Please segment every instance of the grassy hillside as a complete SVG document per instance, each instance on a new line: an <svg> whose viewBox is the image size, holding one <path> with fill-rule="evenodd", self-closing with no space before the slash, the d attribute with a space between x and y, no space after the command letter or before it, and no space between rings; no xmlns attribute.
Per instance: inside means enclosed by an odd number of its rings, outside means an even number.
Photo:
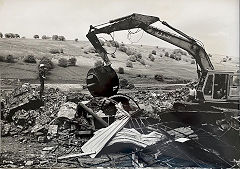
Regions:
<svg viewBox="0 0 240 169"><path fill-rule="evenodd" d="M51 83L81 83L85 82L86 75L89 69L94 66L94 64L97 60L101 60L97 53L94 52L89 42L82 41L78 42L72 41L58 41L35 39L0 39L0 56L6 56L11 53L15 59L15 63L10 63L0 62L0 70L2 78L19 78L28 81L37 82L37 64L27 63L23 62L24 57L30 54L34 55L38 62L43 57L48 57L54 62L55 66L48 77L48 82ZM174 51L171 49L167 49L159 47L134 45L124 45L128 48L142 55L143 60L145 61L145 66L139 62L133 62L133 68L126 67L126 63L129 57L126 53L118 50L115 53L115 58L109 56L112 63L112 67L117 70L120 67L124 67L126 74L120 76L122 77L132 79L137 82L144 83L149 83L149 80L153 80L152 83L157 82L152 79L155 74L160 74L167 78L196 79L196 65L191 63L192 59L188 54L182 55L180 61L165 56L166 51L170 55ZM77 66L64 68L57 65L58 59L63 57L64 58L77 57ZM212 59L219 65L225 68L227 67L237 69L236 64L233 60L226 62L221 62L221 57L220 60L213 57ZM115 48L108 44L103 45L109 53L114 52ZM62 49L64 53L56 54L51 54L49 51L53 49ZM155 59L154 61L149 60L149 55L154 49L157 55L153 55ZM142 79L137 78L138 74L146 75L146 79L140 78Z"/></svg>

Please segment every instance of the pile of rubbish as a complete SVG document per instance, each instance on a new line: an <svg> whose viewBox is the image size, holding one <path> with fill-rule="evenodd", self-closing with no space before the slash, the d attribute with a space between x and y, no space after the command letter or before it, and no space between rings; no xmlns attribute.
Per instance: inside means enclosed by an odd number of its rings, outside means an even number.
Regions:
<svg viewBox="0 0 240 169"><path fill-rule="evenodd" d="M157 167L161 166L170 167L182 167L186 166L201 167L230 167L239 165L238 154L230 159L235 159L234 163L225 158L230 152L239 153L239 148L225 144L221 138L209 132L207 124L203 124L202 128L197 128L193 126L182 125L181 127L174 128L161 119L161 113L165 113L172 109L175 102L185 101L188 93L188 88L183 88L164 93L140 91L131 93L127 95L118 95L107 98L97 98L78 92L63 92L56 88L49 88L45 89L44 98L42 103L38 97L38 89L28 85L16 90L7 97L4 109L1 110L4 116L1 121L1 137L17 137L21 143L29 144L34 142L46 146L42 148L40 155L36 156L35 160L26 160L23 162L8 162L4 156L5 161L0 161L1 167L19 167L23 166L52 167L144 167ZM229 123L225 120L221 120L211 129L219 130L218 126L221 126L222 133L226 134L230 129L224 124ZM29 108L30 101L34 101L38 104L32 104ZM239 128L235 130L239 133ZM223 157L221 153L225 153ZM193 154L197 156L190 156Z"/></svg>

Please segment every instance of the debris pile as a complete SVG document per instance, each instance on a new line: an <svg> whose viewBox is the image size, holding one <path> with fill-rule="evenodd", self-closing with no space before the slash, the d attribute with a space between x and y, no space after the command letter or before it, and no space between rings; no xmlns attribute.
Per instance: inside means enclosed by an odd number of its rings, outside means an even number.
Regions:
<svg viewBox="0 0 240 169"><path fill-rule="evenodd" d="M230 167L234 164L220 154L233 152L238 154L231 158L238 157L240 151L237 147L230 146L221 140L227 136L232 136L228 133L233 129L239 133L239 116L235 116L233 125L231 118L223 120L219 119L213 127L209 130L209 124L202 124L201 128L192 126L179 126L175 128L165 122L159 114L167 112L172 109L175 102L185 101L188 93L188 88L183 88L164 93L153 92L149 92L141 90L124 95L117 95L107 98L94 98L90 96L75 92L63 92L56 88L49 88L45 89L44 98L44 104L36 105L31 109L22 106L13 101L15 97L20 96L21 100L38 97L38 89L30 86L24 86L11 94L4 109L5 114L9 114L11 107L16 107L11 112L11 116L7 116L1 120L1 136L15 138L21 144L27 144L33 147L40 147L36 153L27 158L19 157L14 162L8 158L9 154L3 152L3 157L0 163L1 167L20 167L24 166L47 167L92 167L96 166L107 167L144 167L153 166L182 167L186 166L209 167ZM210 133L211 129L222 133L220 137ZM212 165L207 159L213 159L217 162ZM222 153L222 147L228 148ZM193 157L188 156L199 152ZM214 144L208 144L209 139ZM236 161L240 160L235 158Z"/></svg>

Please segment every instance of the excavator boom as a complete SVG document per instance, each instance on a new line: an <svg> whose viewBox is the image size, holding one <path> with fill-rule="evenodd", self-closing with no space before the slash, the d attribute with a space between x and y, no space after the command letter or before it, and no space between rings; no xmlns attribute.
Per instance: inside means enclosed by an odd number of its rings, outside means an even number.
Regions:
<svg viewBox="0 0 240 169"><path fill-rule="evenodd" d="M206 52L202 46L194 39L177 29L171 26L165 22L160 20L158 17L139 14L134 13L134 14L124 17L109 21L106 26L100 25L95 27L91 26L87 37L92 44L103 59L107 65L111 64L109 59L108 59L106 50L102 47L96 35L97 34L104 33L109 34L116 31L127 30L137 28L141 28L146 32L158 38L181 48L185 50L192 55L195 59L197 64L201 69L202 73L208 70L215 70ZM158 21L160 21L164 25L181 35L181 36L156 28L150 25Z"/></svg>

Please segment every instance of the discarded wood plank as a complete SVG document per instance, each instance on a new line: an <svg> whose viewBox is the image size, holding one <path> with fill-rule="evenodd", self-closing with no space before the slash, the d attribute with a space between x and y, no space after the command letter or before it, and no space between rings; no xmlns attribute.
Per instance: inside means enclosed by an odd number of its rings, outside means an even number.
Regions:
<svg viewBox="0 0 240 169"><path fill-rule="evenodd" d="M116 105L116 106L118 110L119 114L122 114L121 119L118 119L109 126L98 131L89 141L84 144L81 148L84 153L92 152L94 151L97 153L90 155L91 158L95 158L96 156L109 141L114 135L124 127L129 120L130 119L130 115L121 107L121 103L118 104L120 105Z"/></svg>
<svg viewBox="0 0 240 169"><path fill-rule="evenodd" d="M76 157L80 157L93 154L97 153L95 152L86 152L88 153L84 153L72 154L68 155L59 157L57 158L58 160L70 158Z"/></svg>
<svg viewBox="0 0 240 169"><path fill-rule="evenodd" d="M90 114L98 121L105 127L109 126L108 125L104 120L95 113L94 113L92 109L88 108L87 106L82 103L79 103L80 106L86 111Z"/></svg>

